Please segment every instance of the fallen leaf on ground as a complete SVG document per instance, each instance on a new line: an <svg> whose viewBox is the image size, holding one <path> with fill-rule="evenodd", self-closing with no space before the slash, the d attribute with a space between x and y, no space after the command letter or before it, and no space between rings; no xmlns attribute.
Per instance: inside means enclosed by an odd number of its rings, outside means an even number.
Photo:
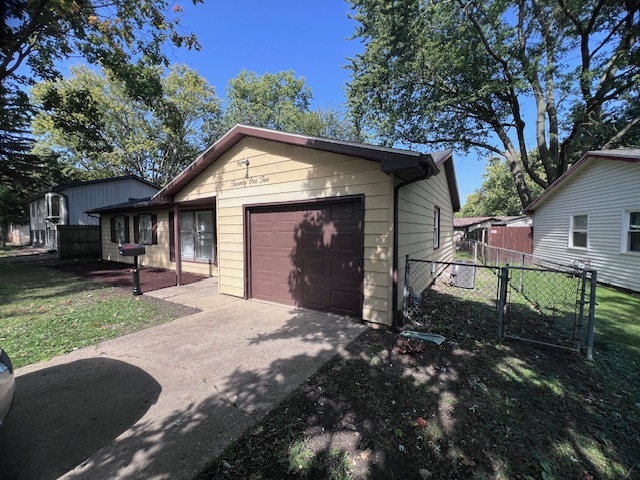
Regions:
<svg viewBox="0 0 640 480"><path fill-rule="evenodd" d="M474 460L467 456L463 456L463 458L461 462L462 465L467 466L475 466L476 464L476 462Z"/></svg>

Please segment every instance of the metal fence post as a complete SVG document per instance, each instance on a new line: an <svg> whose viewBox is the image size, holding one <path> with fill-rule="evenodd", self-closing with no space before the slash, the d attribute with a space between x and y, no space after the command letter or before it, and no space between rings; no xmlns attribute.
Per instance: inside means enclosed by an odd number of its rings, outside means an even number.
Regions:
<svg viewBox="0 0 640 480"><path fill-rule="evenodd" d="M521 263L522 268L520 271L519 288L519 292L522 293L523 291L523 275L525 264L525 255L523 252L522 257L522 265Z"/></svg>
<svg viewBox="0 0 640 480"><path fill-rule="evenodd" d="M499 290L498 312L497 316L498 330L497 328L498 337L501 341L504 337L504 312L506 304L507 296L507 290L509 269L508 264L506 266L501 268Z"/></svg>
<svg viewBox="0 0 640 480"><path fill-rule="evenodd" d="M577 324L575 330L574 346L577 352L579 351L582 345L582 340L584 320L584 311L586 288L587 275L587 271L583 269L582 271L581 278L580 297L578 301L578 315Z"/></svg>
<svg viewBox="0 0 640 480"><path fill-rule="evenodd" d="M403 307L402 316L403 326L407 324L408 310L408 288L410 268L410 263L409 256L407 253L405 260L405 271L403 291Z"/></svg>
<svg viewBox="0 0 640 480"><path fill-rule="evenodd" d="M594 330L595 318L596 294L597 282L597 272L594 270L590 270L591 276L590 283L589 316L587 336L587 359L592 361L593 357Z"/></svg>

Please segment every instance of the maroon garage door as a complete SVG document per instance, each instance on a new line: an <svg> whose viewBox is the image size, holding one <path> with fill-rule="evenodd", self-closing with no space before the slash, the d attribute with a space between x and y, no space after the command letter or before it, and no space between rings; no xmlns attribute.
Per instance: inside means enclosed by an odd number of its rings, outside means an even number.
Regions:
<svg viewBox="0 0 640 480"><path fill-rule="evenodd" d="M250 230L249 234L250 250L250 294L253 298L313 309L360 317L362 302L363 260L363 208L361 200L257 208L250 211Z"/></svg>

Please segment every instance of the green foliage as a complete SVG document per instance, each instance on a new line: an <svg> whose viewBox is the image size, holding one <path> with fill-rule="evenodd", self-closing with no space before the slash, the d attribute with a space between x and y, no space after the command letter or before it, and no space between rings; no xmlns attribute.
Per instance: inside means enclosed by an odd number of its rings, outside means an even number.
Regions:
<svg viewBox="0 0 640 480"><path fill-rule="evenodd" d="M210 142L219 125L221 103L212 87L194 71L184 66L174 66L166 77L162 77L160 69L146 69L145 73L148 78L157 77L162 92L151 101L144 92L133 99L125 84L110 72L96 72L86 67L74 67L70 79L42 82L33 88L33 98L38 110L32 122L37 139L33 152L40 156L58 153L63 159L68 170L86 179L100 178L122 174L135 174L162 185L193 160L194 156Z"/></svg>
<svg viewBox="0 0 640 480"><path fill-rule="evenodd" d="M115 0L108 2L96 0L77 1L55 0L40 1L14 0L2 3L2 21L0 25L0 141L0 182L8 184L8 192L2 194L13 199L8 210L4 208L0 223L23 217L25 205L21 202L24 192L32 193L43 187L43 183L55 183L61 173L56 164L57 155L38 158L31 153L32 141L29 125L32 111L24 88L39 79L52 81L60 76L59 68L63 61L71 57L82 57L91 64L106 67L124 84L129 97L150 101L159 96L160 84L157 75L147 75L148 66L168 64L163 48L168 42L178 47L199 48L196 37L180 27L182 6L166 0ZM76 104L88 99L88 92L79 92ZM86 115L91 115L93 104L88 103ZM191 0L195 5L203 0Z"/></svg>
<svg viewBox="0 0 640 480"><path fill-rule="evenodd" d="M165 0L115 0L108 2L89 0L82 2L55 0L36 2L25 0L15 0L4 4L3 18L11 20L3 22L0 67L0 80L29 80L35 77L50 80L59 76L59 62L73 56L81 55L90 63L100 65L116 73L119 79L134 89L139 85L138 67L142 66L168 64L163 48L168 41L177 46L200 49L195 35L183 31L180 25L182 9L181 5ZM25 62L32 77L17 76L16 71ZM195 5L202 0L192 0Z"/></svg>
<svg viewBox="0 0 640 480"><path fill-rule="evenodd" d="M508 163L503 159L493 156L486 164L483 175L483 182L481 187L468 196L465 203L460 212L462 217L503 216L511 216L520 215L522 211L522 205L518 197L517 191L510 172ZM529 188L534 198L543 190L536 184L532 184Z"/></svg>
<svg viewBox="0 0 640 480"><path fill-rule="evenodd" d="M348 101L358 126L365 126L385 144L405 143L463 149L476 149L506 158L522 205L526 206L533 198L525 177L545 189L563 174L574 160L588 150L626 145L636 140L640 127L638 78L640 66L637 36L640 8L638 2L586 0L561 0L523 1L493 0L482 2L409 0L405 1L351 0L358 25L354 36L365 43L365 51L351 59L352 78L348 90ZM530 155L532 149L538 153L537 159ZM536 168L536 159L540 160L541 169Z"/></svg>
<svg viewBox="0 0 640 480"><path fill-rule="evenodd" d="M243 70L238 76L229 80L227 87L227 96L224 117L224 124L227 129L238 123L259 127L267 128L315 136L345 140L357 140L359 137L351 122L334 109L323 109L311 110L310 103L313 94L303 78L296 78L293 71L285 71L274 74L266 73L260 76L254 72Z"/></svg>
<svg viewBox="0 0 640 480"><path fill-rule="evenodd" d="M0 337L3 346L10 354L16 368L47 359L101 341L172 320L176 314L169 309L160 310L157 305L140 297L132 297L130 293L120 289L89 281L78 282L78 277L46 268L42 263L29 262L27 269L22 262L0 264L0 296L3 300L0 306Z"/></svg>

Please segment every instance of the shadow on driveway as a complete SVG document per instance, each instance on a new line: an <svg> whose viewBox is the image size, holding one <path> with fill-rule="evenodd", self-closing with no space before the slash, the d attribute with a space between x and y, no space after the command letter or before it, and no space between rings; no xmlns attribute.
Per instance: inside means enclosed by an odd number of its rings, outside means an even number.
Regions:
<svg viewBox="0 0 640 480"><path fill-rule="evenodd" d="M142 369L122 361L106 358L89 358L47 368L16 377L16 397L13 409L0 429L0 479L55 479L64 474L107 445L137 422L157 400L162 389L159 383Z"/></svg>

